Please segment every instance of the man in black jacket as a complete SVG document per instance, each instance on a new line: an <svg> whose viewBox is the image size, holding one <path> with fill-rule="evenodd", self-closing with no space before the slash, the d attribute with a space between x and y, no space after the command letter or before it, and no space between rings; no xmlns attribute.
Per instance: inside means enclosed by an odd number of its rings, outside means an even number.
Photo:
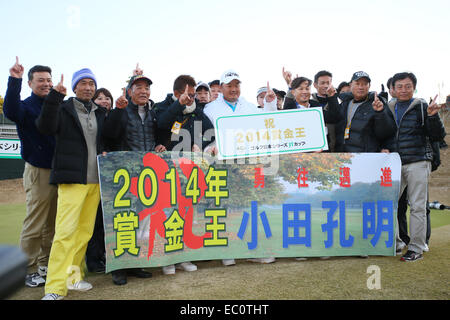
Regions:
<svg viewBox="0 0 450 320"><path fill-rule="evenodd" d="M175 79L173 87L173 94L168 94L164 101L155 104L154 109L157 116L158 127L163 137L168 150L179 151L188 151L199 152L212 142L204 133L208 130L213 129L213 125L207 116L202 112L205 105L195 98L195 93L196 83L193 77L186 75L181 75ZM163 267L163 273L168 275L175 274L177 268L186 271L196 271L198 267L190 262L184 262L177 265L170 265ZM213 130L209 131L213 134Z"/></svg>
<svg viewBox="0 0 450 320"><path fill-rule="evenodd" d="M369 92L371 79L367 73L360 71L353 74L351 81L351 93L340 95L343 100L340 110L342 119L336 126L336 152L380 152L382 143L394 135L396 131L396 126L393 118L387 107L387 103L383 98L379 98L376 92Z"/></svg>
<svg viewBox="0 0 450 320"><path fill-rule="evenodd" d="M332 84L332 73L326 70L322 70L317 73L314 77L314 82L313 84L317 92L312 94L312 100L317 101L324 111L324 113L331 109L331 112L335 112L339 115L339 109L338 94L336 90ZM336 121L330 122L325 122L327 130L327 136L329 149L330 153L335 151L336 139L335 123L340 119L337 115Z"/></svg>
<svg viewBox="0 0 450 320"><path fill-rule="evenodd" d="M156 130L157 126L154 112L150 108L150 88L152 81L147 77L142 74L136 74L130 80L127 93L124 88L123 95L117 99L115 109L111 111L105 121L103 132L103 137L114 144L108 148L113 151L151 151L162 152L166 150L164 146L157 143ZM150 278L152 274L139 268L132 268L128 269L113 270L112 275L113 283L117 285L125 285L127 282L127 276L134 276L140 278ZM129 95L129 100L125 97Z"/></svg>
<svg viewBox="0 0 450 320"><path fill-rule="evenodd" d="M442 140L446 135L444 127L438 113L440 106L435 103L436 97L429 106L424 100L413 98L417 83L415 74L404 72L395 74L392 81L392 86L397 99L389 103L389 109L398 127L397 134L388 144L389 151L398 152L402 160L401 193L407 186L407 194L410 205L410 239L407 252L402 256L401 261L414 261L423 258L423 252L426 247L426 231L427 227L426 210L428 191L428 183L431 170L432 151L431 143ZM402 241L397 234L397 246Z"/></svg>
<svg viewBox="0 0 450 320"><path fill-rule="evenodd" d="M165 100L159 103L156 103L153 109L156 113L157 122L164 144L168 150L173 150L175 146L178 152L180 150L191 151L201 151L212 142L215 136L208 137L205 133L214 127L209 119L203 112L205 104L195 98L195 92L196 82L191 76L185 75L181 75L174 81L173 94L168 94Z"/></svg>
<svg viewBox="0 0 450 320"><path fill-rule="evenodd" d="M116 108L110 112L105 122L103 133L104 138L111 142L113 145L108 147L113 151L150 151L163 152L166 148L158 143L156 131L157 126L156 121L156 117L149 104L151 80L147 77L143 75L136 75L131 78L127 92L124 91L124 95L116 101ZM126 95L129 95L129 100L125 99Z"/></svg>
<svg viewBox="0 0 450 320"><path fill-rule="evenodd" d="M93 286L83 280L84 274L82 265L88 242L92 235L97 210L100 198L97 163L97 155L103 151L101 136L101 131L105 115L104 109L97 106L92 101L97 85L95 77L90 69L82 69L74 73L72 80L72 88L77 97L63 101L67 91L63 84L63 75L59 84L52 89L44 101L41 112L36 121L36 126L41 133L55 135L56 143L50 178L50 183L58 185L58 197L55 233L50 255L44 300L60 300L67 294L67 290L87 291Z"/></svg>

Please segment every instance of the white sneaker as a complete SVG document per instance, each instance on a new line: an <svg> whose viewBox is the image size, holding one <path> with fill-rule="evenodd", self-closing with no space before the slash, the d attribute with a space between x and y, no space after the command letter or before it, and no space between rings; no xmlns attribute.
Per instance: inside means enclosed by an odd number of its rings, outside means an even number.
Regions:
<svg viewBox="0 0 450 320"><path fill-rule="evenodd" d="M69 290L82 291L87 291L91 289L92 289L92 285L89 283L83 280L76 282L72 284L68 284L67 287Z"/></svg>
<svg viewBox="0 0 450 320"><path fill-rule="evenodd" d="M271 257L267 258L258 258L246 259L249 261L258 263L262 263L267 264L275 262L275 258Z"/></svg>
<svg viewBox="0 0 450 320"><path fill-rule="evenodd" d="M222 262L224 266L228 266L235 265L235 260L233 259L223 259Z"/></svg>
<svg viewBox="0 0 450 320"><path fill-rule="evenodd" d="M175 265L167 265L169 266L165 266L161 269L163 269L163 273L166 275L171 275L175 274Z"/></svg>
<svg viewBox="0 0 450 320"><path fill-rule="evenodd" d="M425 252L429 252L429 247L426 243L425 246L426 247L422 250Z"/></svg>
<svg viewBox="0 0 450 320"><path fill-rule="evenodd" d="M323 256L319 258L322 260L326 260L330 259L330 256Z"/></svg>
<svg viewBox="0 0 450 320"><path fill-rule="evenodd" d="M45 277L47 276L48 268L47 266L38 266L38 273L41 277Z"/></svg>
<svg viewBox="0 0 450 320"><path fill-rule="evenodd" d="M176 265L176 269L182 270L190 272L195 271L197 270L197 266L193 264L190 262L184 262Z"/></svg>
<svg viewBox="0 0 450 320"><path fill-rule="evenodd" d="M298 257L296 258L295 259L295 260L300 261L305 261L308 259L305 257Z"/></svg>
<svg viewBox="0 0 450 320"><path fill-rule="evenodd" d="M26 275L25 281L25 285L29 287L39 287L45 285L45 279L42 277L36 272L36 273Z"/></svg>
<svg viewBox="0 0 450 320"><path fill-rule="evenodd" d="M64 299L64 296L62 296L57 294L51 293L49 293L45 295L41 300L60 300Z"/></svg>

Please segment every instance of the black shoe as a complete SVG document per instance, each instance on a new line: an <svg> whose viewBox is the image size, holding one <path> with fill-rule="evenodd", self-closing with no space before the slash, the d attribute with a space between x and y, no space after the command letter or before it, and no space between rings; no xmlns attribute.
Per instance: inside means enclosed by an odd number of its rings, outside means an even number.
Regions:
<svg viewBox="0 0 450 320"><path fill-rule="evenodd" d="M401 258L402 261L410 262L415 261L422 259L423 259L423 255L419 253L413 252L415 251L408 250Z"/></svg>
<svg viewBox="0 0 450 320"><path fill-rule="evenodd" d="M87 266L88 272L97 273L105 273L106 267L105 262L101 260L99 260L95 263L92 263L92 262L88 264L87 262Z"/></svg>
<svg viewBox="0 0 450 320"><path fill-rule="evenodd" d="M112 276L113 283L116 285L123 285L127 284L127 274L126 270L122 270L124 269L120 270L116 270L111 272Z"/></svg>
<svg viewBox="0 0 450 320"><path fill-rule="evenodd" d="M152 277L152 274L149 272L143 270L143 269L138 268L134 268L132 269L127 269L126 272L128 276L133 276L139 278L148 278Z"/></svg>

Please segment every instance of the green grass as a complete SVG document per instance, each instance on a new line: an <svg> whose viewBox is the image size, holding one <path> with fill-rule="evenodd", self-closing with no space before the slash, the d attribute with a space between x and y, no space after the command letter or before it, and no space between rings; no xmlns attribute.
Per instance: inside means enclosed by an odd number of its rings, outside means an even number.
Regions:
<svg viewBox="0 0 450 320"><path fill-rule="evenodd" d="M404 300L417 299L447 300L450 298L448 264L450 256L448 237L449 228L435 229L450 224L450 210L433 210L431 214L432 227L435 231L431 238L431 250L425 254L423 260L413 263L400 262L399 256L391 257L371 256L368 260L357 257L344 257L322 260L314 258L299 262L291 258L277 259L276 263L264 265L238 260L235 267L223 267L220 260L195 262L200 269L196 272L177 271L176 276L164 276L160 268L148 268L153 274L152 279L139 279L131 277L127 286L114 286L109 275L88 274L88 280L95 288L87 292L70 292L66 299L71 300L85 299L89 300L166 299L191 299L195 300L210 299L322 299ZM25 212L25 204L0 205L0 244L17 244ZM367 268L371 265L377 265L381 271L382 290L369 290L366 286L368 277ZM44 288L28 288L24 287L15 293L10 299L17 300L29 299L38 301L44 294Z"/></svg>
<svg viewBox="0 0 450 320"><path fill-rule="evenodd" d="M0 204L0 244L14 245L18 245L23 222L26 212L26 206L23 202L23 204L6 204L8 205Z"/></svg>

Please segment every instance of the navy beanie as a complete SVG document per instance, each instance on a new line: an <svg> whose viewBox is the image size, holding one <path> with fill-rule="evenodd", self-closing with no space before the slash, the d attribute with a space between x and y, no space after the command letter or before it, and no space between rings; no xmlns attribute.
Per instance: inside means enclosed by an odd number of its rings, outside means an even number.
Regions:
<svg viewBox="0 0 450 320"><path fill-rule="evenodd" d="M97 89L97 84L95 76L91 70L87 68L84 68L74 73L72 79L72 90L74 91L75 88L78 82L83 79L92 79L94 82Z"/></svg>

